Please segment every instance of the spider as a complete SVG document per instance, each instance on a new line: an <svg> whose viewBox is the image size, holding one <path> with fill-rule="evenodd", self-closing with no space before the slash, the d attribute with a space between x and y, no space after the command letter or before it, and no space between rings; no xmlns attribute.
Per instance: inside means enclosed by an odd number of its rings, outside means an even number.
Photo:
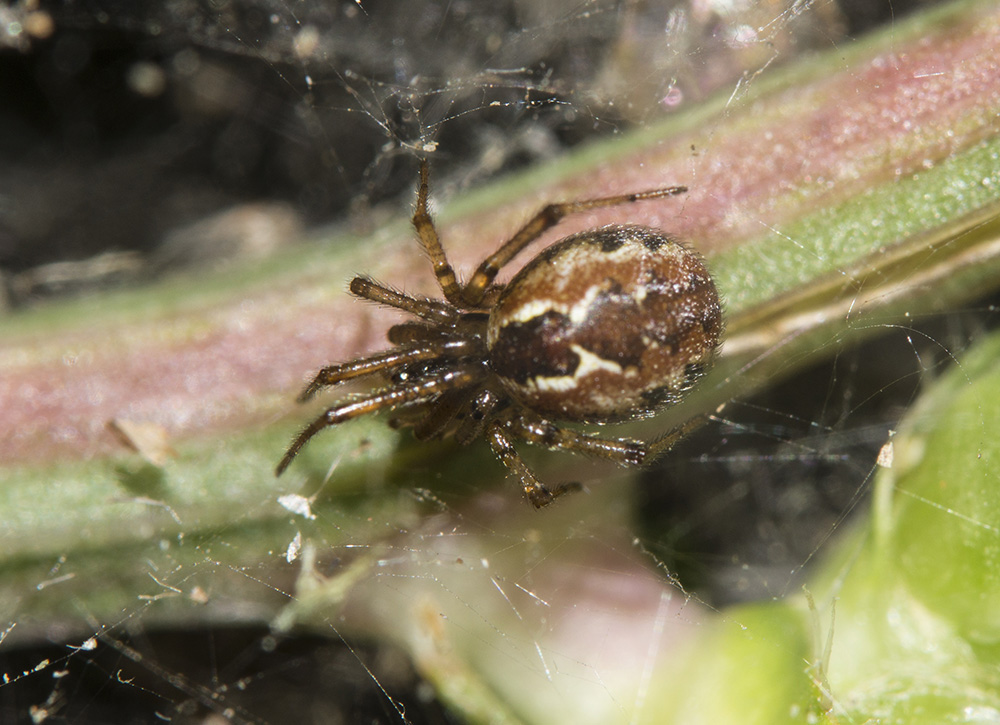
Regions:
<svg viewBox="0 0 1000 725"><path fill-rule="evenodd" d="M428 209L428 164L421 160L416 208L412 222L431 263L444 300L405 294L362 275L351 280L350 291L354 296L408 312L415 318L389 328L390 349L363 358L322 368L297 398L302 403L322 389L353 379L381 374L385 382L361 398L333 405L306 427L291 444L275 470L280 476L310 438L323 429L385 408L399 412L389 425L411 428L419 441L451 435L462 445L484 436L495 454L520 483L529 502L539 509L580 484L563 483L550 487L539 481L514 448L517 440L551 449L594 455L627 466L639 465L669 448L699 422L697 418L650 442L621 438L607 438L561 426L554 421L604 424L644 418L680 399L711 362L722 331L722 312L715 286L699 255L665 232L636 225L613 225L572 234L539 252L506 285L494 282L498 272L539 236L569 214L680 194L688 190L685 186L547 205L496 251L485 259L463 285L448 261Z"/></svg>

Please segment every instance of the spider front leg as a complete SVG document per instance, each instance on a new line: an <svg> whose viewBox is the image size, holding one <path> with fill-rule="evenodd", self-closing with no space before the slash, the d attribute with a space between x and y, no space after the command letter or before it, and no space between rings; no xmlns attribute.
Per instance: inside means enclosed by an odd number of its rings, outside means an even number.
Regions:
<svg viewBox="0 0 1000 725"><path fill-rule="evenodd" d="M324 428L337 425L348 420L385 409L391 409L401 405L426 402L445 392L473 385L483 377L482 366L473 364L456 366L433 377L380 391L361 399L331 407L318 417L295 438L276 468L275 475L280 476L306 443Z"/></svg>
<svg viewBox="0 0 1000 725"><path fill-rule="evenodd" d="M365 358L345 363L328 366L321 369L297 398L297 402L307 402L322 388L329 387L351 379L385 371L389 372L404 365L438 358L451 359L469 355L475 351L474 343L465 339L432 341L419 346L384 351Z"/></svg>

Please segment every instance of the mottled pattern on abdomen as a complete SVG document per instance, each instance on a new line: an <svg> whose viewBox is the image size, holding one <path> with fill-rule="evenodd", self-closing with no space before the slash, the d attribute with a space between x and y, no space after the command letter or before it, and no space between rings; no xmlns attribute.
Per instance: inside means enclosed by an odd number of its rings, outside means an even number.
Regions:
<svg viewBox="0 0 1000 725"><path fill-rule="evenodd" d="M660 231L638 226L611 226L571 236L549 247L524 267L506 287L490 316L488 337L489 365L512 396L539 414L555 418L588 422L609 422L647 416L658 408L676 401L710 362L722 331L722 315L715 286L699 255Z"/></svg>

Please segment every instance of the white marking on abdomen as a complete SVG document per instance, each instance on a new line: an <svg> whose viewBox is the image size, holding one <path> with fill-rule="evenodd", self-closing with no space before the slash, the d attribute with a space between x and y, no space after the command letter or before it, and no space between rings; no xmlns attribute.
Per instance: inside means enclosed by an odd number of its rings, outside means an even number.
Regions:
<svg viewBox="0 0 1000 725"><path fill-rule="evenodd" d="M573 344L569 348L578 355L580 359L578 366L572 375L548 377L537 377L529 379L528 384L544 392L564 392L574 389L581 378L599 370L604 370L619 375L623 375L623 369L618 363L604 359L577 344Z"/></svg>

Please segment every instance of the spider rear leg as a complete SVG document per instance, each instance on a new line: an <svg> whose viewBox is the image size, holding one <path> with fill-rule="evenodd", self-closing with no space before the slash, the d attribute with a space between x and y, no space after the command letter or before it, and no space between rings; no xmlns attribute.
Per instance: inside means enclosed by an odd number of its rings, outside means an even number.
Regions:
<svg viewBox="0 0 1000 725"><path fill-rule="evenodd" d="M568 492L580 490L581 484L574 482L562 483L552 488L547 487L536 478L514 447L512 436L499 421L494 421L488 426L486 434L490 446L494 453L512 474L516 476L529 502L537 509L545 507L558 497Z"/></svg>
<svg viewBox="0 0 1000 725"><path fill-rule="evenodd" d="M590 210L681 194L687 191L687 187L675 186L636 193L617 195L586 200L549 204L541 210L495 252L485 259L464 286L460 284L443 248L433 220L428 210L429 175L427 159L421 159L419 169L419 179L416 209L412 221L422 244L430 259L439 285L447 301L458 308L480 308L484 306L484 297L488 296L498 272L528 245L567 216Z"/></svg>
<svg viewBox="0 0 1000 725"><path fill-rule="evenodd" d="M669 450L679 441L709 420L709 415L699 415L688 420L650 442L626 438L606 438L562 427L543 419L522 418L513 420L511 425L514 435L532 444L555 450L563 450L610 460L622 466L639 466L648 463Z"/></svg>
<svg viewBox="0 0 1000 725"><path fill-rule="evenodd" d="M554 450L561 450L593 456L610 460L622 466L634 466L643 464L647 459L649 453L648 446L644 442L626 438L605 438L559 426L547 420L539 418L528 418L523 416L512 421L512 432L518 437L532 444Z"/></svg>
<svg viewBox="0 0 1000 725"><path fill-rule="evenodd" d="M468 306L481 307L499 271L526 247L567 216L595 209L683 194L688 190L686 186L674 186L647 191L585 200L549 204L539 211L517 232L481 263L460 293L460 297Z"/></svg>
<svg viewBox="0 0 1000 725"><path fill-rule="evenodd" d="M516 438L553 450L561 450L595 456L613 461L623 466L638 466L653 460L656 456L667 451L678 441L708 420L708 416L699 416L691 419L650 443L626 438L606 438L562 427L543 419L520 416L511 419L507 425L497 421L490 423L487 432L487 437L493 451L509 470L517 476L529 501L538 509L546 506L559 495L582 488L579 483L563 483L554 488L550 488L539 482L515 449L513 443Z"/></svg>
<svg viewBox="0 0 1000 725"><path fill-rule="evenodd" d="M647 462L652 461L660 455L667 452L678 442L692 432L713 418L706 413L693 417L672 429L662 436L648 443L644 444L647 451Z"/></svg>
<svg viewBox="0 0 1000 725"><path fill-rule="evenodd" d="M421 159L419 167L419 180L417 204L412 223L427 254L430 259L439 285L446 299L455 306L464 307L461 286L458 281L454 269L448 261L433 221L428 210L429 176L427 159Z"/></svg>

